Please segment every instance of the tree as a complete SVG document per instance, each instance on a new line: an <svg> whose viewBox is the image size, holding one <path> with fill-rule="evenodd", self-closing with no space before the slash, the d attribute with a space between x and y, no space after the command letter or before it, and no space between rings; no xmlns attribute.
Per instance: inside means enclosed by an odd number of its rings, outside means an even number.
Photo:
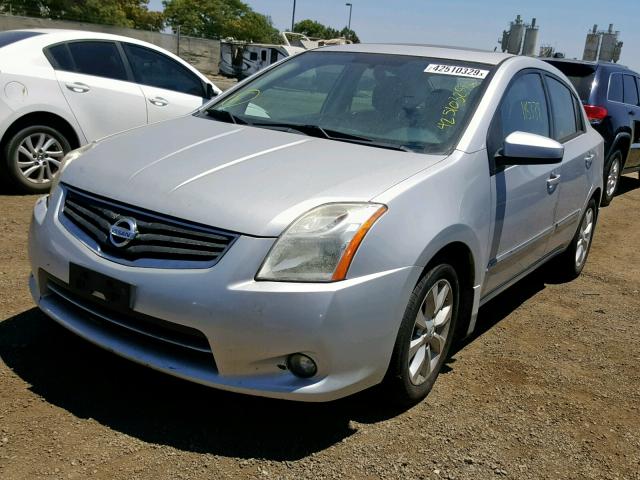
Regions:
<svg viewBox="0 0 640 480"><path fill-rule="evenodd" d="M270 18L254 11L246 4L240 0L163 0L165 8L164 13L167 23L175 32L180 25L181 33L186 35L219 38L232 37L239 40L262 42L277 42L278 32L273 26Z"/></svg>
<svg viewBox="0 0 640 480"><path fill-rule="evenodd" d="M161 31L164 27L163 13L148 11L148 0L0 0L0 9L5 12L11 10L15 14L65 20L79 21Z"/></svg>
<svg viewBox="0 0 640 480"><path fill-rule="evenodd" d="M339 31L310 19L306 19L298 22L294 25L294 32L305 34L308 37L325 39L339 37Z"/></svg>
<svg viewBox="0 0 640 480"><path fill-rule="evenodd" d="M355 31L351 30L346 27L340 31L340 36L346 38L346 39L351 41L354 43L360 43L360 40Z"/></svg>
<svg viewBox="0 0 640 480"><path fill-rule="evenodd" d="M355 43L360 43L359 38L353 30L350 30L346 27L340 31L331 27L326 26L316 21L310 19L306 19L298 22L294 25L294 32L301 33L313 38L328 39L340 37L343 37Z"/></svg>

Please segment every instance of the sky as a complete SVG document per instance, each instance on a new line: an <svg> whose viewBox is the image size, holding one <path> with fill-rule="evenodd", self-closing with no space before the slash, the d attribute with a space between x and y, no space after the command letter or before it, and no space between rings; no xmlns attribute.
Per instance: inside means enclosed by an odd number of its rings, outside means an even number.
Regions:
<svg viewBox="0 0 640 480"><path fill-rule="evenodd" d="M471 47L492 50L497 46L503 30L508 29L509 22L519 13L528 24L534 16L540 28L538 47L542 44L552 45L569 58L581 58L587 31L595 24L605 31L610 23L614 23L614 29L620 31L620 40L624 42L620 63L640 72L640 30L637 26L640 15L640 0L409 0L349 0L353 5L351 28L355 30L362 42L419 43ZM345 6L345 0L296 0L296 20L310 18L326 25L342 29L348 22L349 7ZM256 11L270 16L278 30L290 30L293 0L244 0ZM150 0L150 9L162 10L162 0Z"/></svg>

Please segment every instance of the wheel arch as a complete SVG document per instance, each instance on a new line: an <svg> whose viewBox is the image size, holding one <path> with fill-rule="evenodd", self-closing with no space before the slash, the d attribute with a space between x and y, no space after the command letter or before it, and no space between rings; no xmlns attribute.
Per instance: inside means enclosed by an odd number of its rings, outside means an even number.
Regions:
<svg viewBox="0 0 640 480"><path fill-rule="evenodd" d="M6 145L15 133L23 129L33 125L45 125L60 131L69 142L72 148L77 148L82 145L80 137L73 126L64 118L54 113L42 111L28 113L14 120L11 124L5 131L0 140L0 149L4 149Z"/></svg>
<svg viewBox="0 0 640 480"><path fill-rule="evenodd" d="M472 317L472 313L474 301L474 287L478 280L476 272L476 258L470 246L462 240L454 240L440 248L430 259L424 268L420 278L437 265L443 263L447 263L451 265L458 275L458 279L460 284L460 294L459 315L455 333L455 338L460 339L466 336Z"/></svg>
<svg viewBox="0 0 640 480"><path fill-rule="evenodd" d="M631 145L631 133L626 131L621 132L617 133L607 153L606 161L608 161L611 156L615 151L620 150L622 154L623 165L621 165L622 170L626 164L627 159L630 151Z"/></svg>

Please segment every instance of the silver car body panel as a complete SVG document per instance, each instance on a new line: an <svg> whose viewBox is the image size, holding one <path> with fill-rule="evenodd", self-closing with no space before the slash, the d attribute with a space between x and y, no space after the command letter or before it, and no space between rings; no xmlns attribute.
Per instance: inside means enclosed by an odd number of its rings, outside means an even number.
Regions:
<svg viewBox="0 0 640 480"><path fill-rule="evenodd" d="M57 214L65 192L62 187L53 192L48 208L41 202L36 206L30 239L33 299L54 319L95 343L154 368L209 385L266 396L317 401L336 399L380 382L386 372L401 319L412 290L427 265L440 250L455 243L467 248L473 263L473 311L468 333L473 331L479 306L568 246L589 200L602 188L603 141L583 116L587 131L564 144L565 156L562 164L513 166L496 175L490 171L486 141L490 122L509 83L518 72L532 68L565 78L554 67L532 58L444 48L390 45L327 46L326 51L357 51L459 59L497 65L492 78L455 150L446 156L400 152L203 119L189 116L116 135L103 141L64 171L62 181L82 190L152 211L242 234L214 268L197 270L146 269L123 266L98 256L60 224ZM156 358L136 345L123 345L120 340L82 326L82 321L49 301L46 285L39 285L38 272L42 269L66 282L70 261L136 286L135 311L201 330L210 341L218 371L202 374L174 358ZM338 201L373 201L385 204L389 209L374 225L356 253L345 281L327 284L255 281L254 277L276 237L298 216L319 204ZM276 367L285 356L301 350L319 361L319 376L304 381ZM549 191L547 181L551 173L563 180Z"/></svg>

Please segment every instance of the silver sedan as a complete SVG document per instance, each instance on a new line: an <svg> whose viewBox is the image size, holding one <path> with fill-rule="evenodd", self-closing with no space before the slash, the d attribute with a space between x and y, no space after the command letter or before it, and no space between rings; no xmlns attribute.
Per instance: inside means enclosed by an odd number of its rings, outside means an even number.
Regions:
<svg viewBox="0 0 640 480"><path fill-rule="evenodd" d="M554 261L556 274L569 280L582 272L593 236L602 192L603 140L590 126L574 88L557 69L537 59L476 51L408 45L352 45L323 48L297 55L254 76L188 116L128 131L69 153L49 197L37 201L30 234L31 292L39 307L54 320L93 343L152 368L213 387L257 395L307 401L329 401L382 383L399 402L412 403L425 397L433 385L454 341L474 332L479 307L546 261Z"/></svg>

